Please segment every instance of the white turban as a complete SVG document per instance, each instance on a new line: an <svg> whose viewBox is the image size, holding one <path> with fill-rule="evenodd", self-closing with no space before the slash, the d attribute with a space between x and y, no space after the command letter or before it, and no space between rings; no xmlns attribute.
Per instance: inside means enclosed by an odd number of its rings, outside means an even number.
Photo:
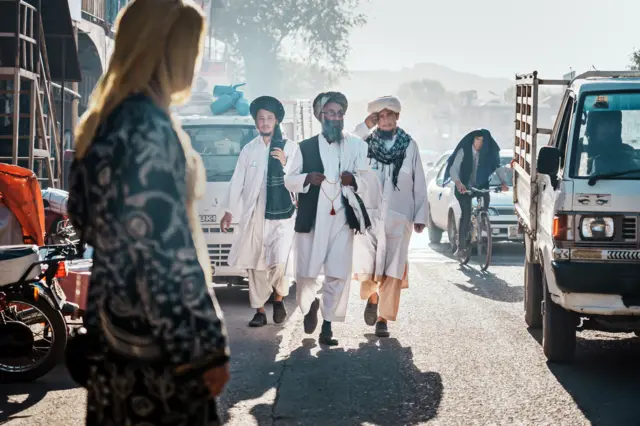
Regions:
<svg viewBox="0 0 640 426"><path fill-rule="evenodd" d="M371 101L368 104L368 114L380 113L382 111L386 109L394 112L399 114L401 111L401 105L400 101L397 97L391 96L384 96Z"/></svg>

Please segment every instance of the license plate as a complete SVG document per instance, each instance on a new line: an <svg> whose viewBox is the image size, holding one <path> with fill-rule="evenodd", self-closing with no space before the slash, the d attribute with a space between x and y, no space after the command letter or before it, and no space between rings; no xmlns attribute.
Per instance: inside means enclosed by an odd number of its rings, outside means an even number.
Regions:
<svg viewBox="0 0 640 426"><path fill-rule="evenodd" d="M217 222L217 218L216 215L199 215L200 219L200 222L215 223Z"/></svg>
<svg viewBox="0 0 640 426"><path fill-rule="evenodd" d="M508 229L508 238L511 239L522 239L523 235L523 234L519 232L519 225L510 225Z"/></svg>

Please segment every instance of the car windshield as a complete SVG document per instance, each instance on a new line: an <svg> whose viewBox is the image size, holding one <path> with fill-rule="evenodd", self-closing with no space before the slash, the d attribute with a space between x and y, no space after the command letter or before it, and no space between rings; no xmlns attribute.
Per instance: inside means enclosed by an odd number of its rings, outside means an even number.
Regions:
<svg viewBox="0 0 640 426"><path fill-rule="evenodd" d="M571 177L590 177L605 174L621 174L610 178L621 179L636 179L640 178L640 144L640 92L608 93L584 96L580 110L581 120L574 151L571 172ZM622 173L626 171L634 171L631 173Z"/></svg>
<svg viewBox="0 0 640 426"><path fill-rule="evenodd" d="M190 136L193 148L200 154L204 163L208 182L225 182L230 181L237 163L239 155L243 147L257 136L257 131L254 126L242 125L244 126L220 125L215 125L184 126L184 129Z"/></svg>
<svg viewBox="0 0 640 426"><path fill-rule="evenodd" d="M501 166L499 169L505 170L502 173L506 181L506 183L509 187L513 187L513 173L510 164L512 160L512 157L501 157ZM491 176L489 182L490 186L501 186L501 181L498 176L496 170Z"/></svg>

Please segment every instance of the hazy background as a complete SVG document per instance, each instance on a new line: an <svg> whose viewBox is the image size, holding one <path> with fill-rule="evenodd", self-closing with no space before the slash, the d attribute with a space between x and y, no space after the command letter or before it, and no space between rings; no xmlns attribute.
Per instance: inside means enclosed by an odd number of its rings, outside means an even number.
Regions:
<svg viewBox="0 0 640 426"><path fill-rule="evenodd" d="M391 94L399 96L404 105L400 123L425 148L440 151L454 146L462 135L477 127L489 128L502 147L510 147L513 139L514 100L513 83L515 74L538 70L544 78L559 78L571 71L628 69L640 63L640 58L632 56L640 40L640 28L637 24L640 8L639 0L580 1L566 0L538 0L531 2L508 0L451 0L440 2L425 0L274 0L266 4L258 0L233 0L223 9L213 13L212 25L217 60L225 61L228 82L247 81L246 91L249 97L270 93L285 99L313 99L317 93L331 89L344 91L350 102L346 126L353 127L364 119L367 102L378 96ZM543 125L551 125L561 99L561 89L545 89L542 94L540 117Z"/></svg>

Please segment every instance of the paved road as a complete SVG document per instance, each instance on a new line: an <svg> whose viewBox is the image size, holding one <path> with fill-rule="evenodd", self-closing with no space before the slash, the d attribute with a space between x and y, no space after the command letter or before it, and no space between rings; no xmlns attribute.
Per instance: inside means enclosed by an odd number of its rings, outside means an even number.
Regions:
<svg viewBox="0 0 640 426"><path fill-rule="evenodd" d="M445 245L430 248L424 236L414 239L409 289L404 292L399 321L390 327L392 338L377 340L362 319L363 303L359 301L357 287L353 285L348 321L333 328L341 346L329 349L318 347L315 335L307 336L302 331L300 312L294 311L283 328L271 325L257 330L245 327L252 314L248 307L245 289L221 287L216 290L227 317L233 352L232 381L220 404L229 425L375 425L386 426L432 424L439 425L544 425L640 425L640 364L640 340L631 336L590 332L580 334L577 362L570 366L551 366L546 363L539 343L540 335L527 331L522 318L522 248L512 246L497 246L496 265L486 274L479 273L476 267L462 268L448 256ZM9 418L8 425L81 425L83 416L84 391L74 388L61 367L38 383L0 388L0 424ZM288 305L293 312L292 296Z"/></svg>

